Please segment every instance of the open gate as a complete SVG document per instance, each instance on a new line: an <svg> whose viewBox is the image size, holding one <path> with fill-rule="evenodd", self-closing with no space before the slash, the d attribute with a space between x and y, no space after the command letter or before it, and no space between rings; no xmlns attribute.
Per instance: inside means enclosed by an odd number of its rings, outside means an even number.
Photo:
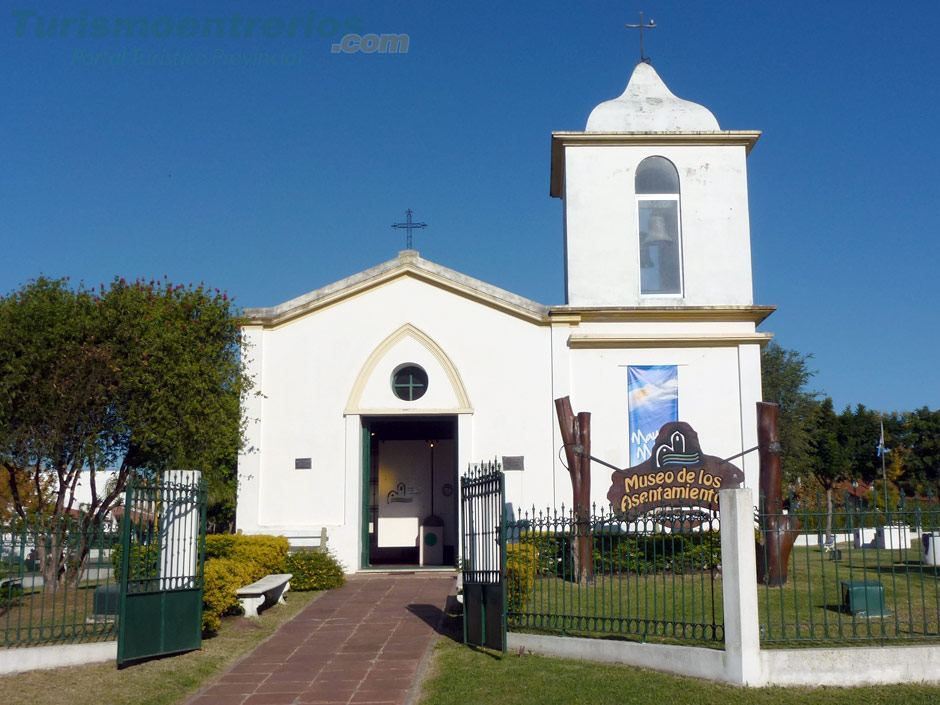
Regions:
<svg viewBox="0 0 940 705"><path fill-rule="evenodd" d="M504 477L500 465L494 462L470 468L461 481L462 568L464 620L464 643L483 646L506 652L506 634L507 614L504 503Z"/></svg>
<svg viewBox="0 0 940 705"><path fill-rule="evenodd" d="M206 486L196 471L168 471L160 481L132 480L127 484L121 548L121 587L117 661L119 666L133 660L197 649L201 646L203 575L206 523Z"/></svg>

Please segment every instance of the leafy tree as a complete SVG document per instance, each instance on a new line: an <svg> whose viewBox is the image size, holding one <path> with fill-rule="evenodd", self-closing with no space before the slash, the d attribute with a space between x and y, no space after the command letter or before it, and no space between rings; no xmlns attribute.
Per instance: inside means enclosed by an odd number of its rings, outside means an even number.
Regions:
<svg viewBox="0 0 940 705"><path fill-rule="evenodd" d="M833 509L833 492L837 484L851 477L852 465L846 453L840 433L840 419L835 413L832 399L827 397L819 406L816 416L816 426L812 432L811 444L813 452L812 461L812 475L826 495L827 513L826 536L831 539L832 535Z"/></svg>
<svg viewBox="0 0 940 705"><path fill-rule="evenodd" d="M940 410L932 411L925 406L912 412L905 414L903 418L903 444L911 450L907 460L905 477L902 483L910 492L932 493L936 496L940 480Z"/></svg>
<svg viewBox="0 0 940 705"><path fill-rule="evenodd" d="M13 509L20 520L46 524L75 510L75 491L80 475L88 480L92 497L79 522L82 535L112 507L132 473L147 475L168 468L201 469L210 481L219 475L241 442L240 399L250 386L240 367L240 333L232 302L222 291L158 281L128 283L121 278L95 291L81 286L71 290L66 281L41 278L0 300L0 449L0 463L6 468ZM65 537L60 531L50 542L38 542L47 583L77 578L89 548L81 544L76 561L66 562L63 548ZM98 487L95 471L110 467L119 470L114 486ZM26 501L25 485L38 488L47 483L47 491L33 493L34 504Z"/></svg>
<svg viewBox="0 0 940 705"><path fill-rule="evenodd" d="M816 426L819 412L818 392L807 390L807 385L816 372L808 367L812 356L785 349L772 340L761 352L762 387L763 401L779 404L778 421L782 453L781 462L784 481L792 485L807 481L813 477L815 468L813 457L814 430Z"/></svg>

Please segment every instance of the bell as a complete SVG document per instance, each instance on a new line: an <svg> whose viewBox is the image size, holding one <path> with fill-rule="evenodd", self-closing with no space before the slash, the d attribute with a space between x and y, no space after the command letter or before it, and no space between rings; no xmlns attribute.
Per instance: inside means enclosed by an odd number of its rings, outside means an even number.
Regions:
<svg viewBox="0 0 940 705"><path fill-rule="evenodd" d="M650 215L648 222L647 230L642 239L642 244L646 246L668 242L672 242L672 239L668 233L664 216L660 215Z"/></svg>

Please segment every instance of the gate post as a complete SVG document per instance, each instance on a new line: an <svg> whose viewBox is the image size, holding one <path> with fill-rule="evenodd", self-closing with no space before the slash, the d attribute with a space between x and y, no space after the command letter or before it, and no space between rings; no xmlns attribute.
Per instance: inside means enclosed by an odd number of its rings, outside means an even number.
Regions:
<svg viewBox="0 0 940 705"><path fill-rule="evenodd" d="M725 654L725 681L741 685L759 685L761 680L759 622L754 533L754 504L752 488L719 490L722 577Z"/></svg>
<svg viewBox="0 0 940 705"><path fill-rule="evenodd" d="M159 549L161 590L193 588L199 562L201 506L191 500L192 490L184 488L198 488L201 477L200 471L168 470L163 474L163 484L167 487L165 501L162 506L159 526L160 544Z"/></svg>

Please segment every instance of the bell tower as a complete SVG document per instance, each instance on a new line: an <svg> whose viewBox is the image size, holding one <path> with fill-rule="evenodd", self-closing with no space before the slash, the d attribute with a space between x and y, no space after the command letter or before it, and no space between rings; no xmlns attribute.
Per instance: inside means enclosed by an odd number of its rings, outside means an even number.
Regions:
<svg viewBox="0 0 940 705"><path fill-rule="evenodd" d="M583 132L556 132L552 134L551 195L563 199L566 272L566 303L572 307L619 307L748 306L753 305L746 158L761 132L721 130L715 116L704 106L675 97L649 63L638 63L623 94L594 108Z"/></svg>

